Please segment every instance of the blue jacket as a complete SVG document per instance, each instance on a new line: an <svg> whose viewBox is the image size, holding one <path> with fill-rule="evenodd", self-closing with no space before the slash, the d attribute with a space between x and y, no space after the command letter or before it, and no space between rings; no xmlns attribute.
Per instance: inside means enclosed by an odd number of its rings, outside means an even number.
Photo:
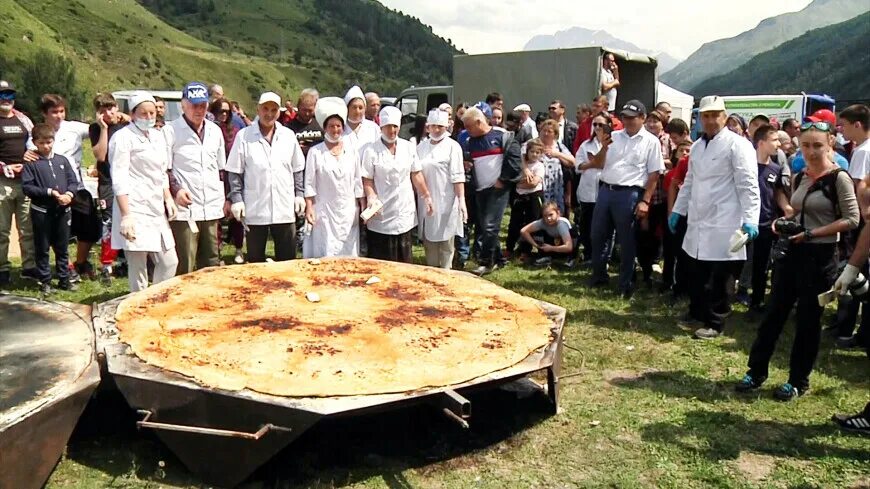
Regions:
<svg viewBox="0 0 870 489"><path fill-rule="evenodd" d="M74 197L79 185L73 166L67 157L59 154L54 154L49 158L41 157L36 161L24 164L22 175L22 192L31 199L31 209L41 212L55 211L69 206L61 206L51 194L55 190L62 194L67 194Z"/></svg>

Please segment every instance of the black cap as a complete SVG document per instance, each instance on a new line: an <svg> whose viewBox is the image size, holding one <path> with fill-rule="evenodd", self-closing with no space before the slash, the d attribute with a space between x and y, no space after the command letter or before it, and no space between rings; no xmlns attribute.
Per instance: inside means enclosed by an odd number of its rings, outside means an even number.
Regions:
<svg viewBox="0 0 870 489"><path fill-rule="evenodd" d="M641 115L645 115L648 113L644 104L638 100L630 100L621 108L620 114L623 115L634 117Z"/></svg>
<svg viewBox="0 0 870 489"><path fill-rule="evenodd" d="M15 93L16 91L14 85L14 84L5 80L0 80L0 92L10 92Z"/></svg>

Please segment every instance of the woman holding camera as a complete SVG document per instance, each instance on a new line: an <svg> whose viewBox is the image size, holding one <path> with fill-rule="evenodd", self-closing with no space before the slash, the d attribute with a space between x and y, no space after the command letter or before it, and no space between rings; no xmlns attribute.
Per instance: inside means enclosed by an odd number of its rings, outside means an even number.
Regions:
<svg viewBox="0 0 870 489"><path fill-rule="evenodd" d="M777 400L788 401L803 395L809 388L809 377L819 349L822 311L817 296L830 288L837 274L837 243L841 234L858 226L859 212L853 185L848 174L831 161L829 156L833 142L833 126L826 122L807 122L801 126L800 149L807 163L806 173L795 178L791 201L795 214L794 220L804 230L789 237L790 245L786 253L775 262L770 303L751 349L748 365L750 369L736 387L738 392L747 392L759 388L767 378L769 362L780 334L792 308L796 304L796 332L791 352L789 380L773 393ZM772 226L773 232L778 234L777 225L785 229L791 226L778 219Z"/></svg>

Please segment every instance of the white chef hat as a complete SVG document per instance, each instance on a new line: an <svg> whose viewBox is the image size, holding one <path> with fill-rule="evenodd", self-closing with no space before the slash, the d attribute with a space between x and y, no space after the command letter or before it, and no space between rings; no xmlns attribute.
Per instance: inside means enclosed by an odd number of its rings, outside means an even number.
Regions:
<svg viewBox="0 0 870 489"><path fill-rule="evenodd" d="M449 119L448 115L445 111L438 109L431 109L428 114L426 124L429 125L434 125L446 127L449 125Z"/></svg>
<svg viewBox="0 0 870 489"><path fill-rule="evenodd" d="M327 119L333 116L338 116L341 120L343 124L346 123L347 115L347 106L341 98L337 97L326 97L318 99L315 108L315 119L321 127L324 127Z"/></svg>
<svg viewBox="0 0 870 489"><path fill-rule="evenodd" d="M365 96L363 92L359 86L355 85L350 88L344 97L344 101L345 105L349 104L352 100L358 98L362 99L365 106L366 101Z"/></svg>
<svg viewBox="0 0 870 489"><path fill-rule="evenodd" d="M379 114L380 126L381 127L388 125L395 125L400 128L401 122L402 115L401 110L396 107L392 106L387 106L382 109Z"/></svg>
<svg viewBox="0 0 870 489"><path fill-rule="evenodd" d="M133 92L130 98L129 102L130 112L133 112L139 104L146 102L156 103L154 98L149 92L142 90L138 90Z"/></svg>

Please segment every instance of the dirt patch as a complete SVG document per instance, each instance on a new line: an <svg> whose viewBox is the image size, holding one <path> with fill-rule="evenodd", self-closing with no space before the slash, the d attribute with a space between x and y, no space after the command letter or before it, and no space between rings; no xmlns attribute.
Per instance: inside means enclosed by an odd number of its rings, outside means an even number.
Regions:
<svg viewBox="0 0 870 489"><path fill-rule="evenodd" d="M858 479L852 482L848 489L870 489L870 476L863 476Z"/></svg>
<svg viewBox="0 0 870 489"><path fill-rule="evenodd" d="M757 483L763 481L772 473L776 466L776 458L771 456L758 454L743 451L733 464L736 471L737 471L750 482Z"/></svg>
<svg viewBox="0 0 870 489"><path fill-rule="evenodd" d="M618 369L616 370L605 370L602 372L602 376L605 381L611 384L626 383L624 382L636 381L640 379L645 375L656 372L656 369L633 370L623 369Z"/></svg>

